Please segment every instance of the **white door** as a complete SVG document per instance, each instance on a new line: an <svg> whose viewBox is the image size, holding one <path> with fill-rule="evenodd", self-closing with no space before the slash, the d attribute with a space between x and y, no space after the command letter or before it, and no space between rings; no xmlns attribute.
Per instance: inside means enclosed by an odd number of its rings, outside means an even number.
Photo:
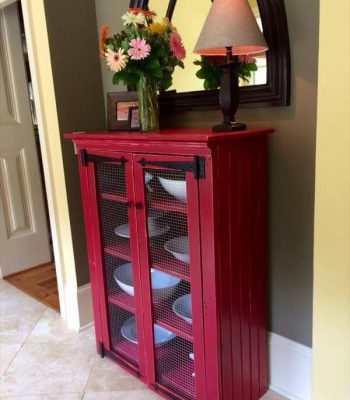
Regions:
<svg viewBox="0 0 350 400"><path fill-rule="evenodd" d="M0 187L1 191L0 202L0 273L4 276L35 266L49 262L51 257L43 192L30 107L23 53L21 45L21 37L18 16L17 4L15 3L0 10Z"/></svg>

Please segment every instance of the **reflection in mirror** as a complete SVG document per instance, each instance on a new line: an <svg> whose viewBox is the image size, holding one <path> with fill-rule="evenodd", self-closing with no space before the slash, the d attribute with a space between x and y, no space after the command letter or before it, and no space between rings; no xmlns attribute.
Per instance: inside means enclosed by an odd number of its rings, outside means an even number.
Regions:
<svg viewBox="0 0 350 400"><path fill-rule="evenodd" d="M192 0L190 10L186 0L177 0L175 9L173 14L172 21L177 28L182 38L187 51L186 57L184 61L185 66L185 70L179 69L175 70L173 77L173 85L169 90L176 90L177 93L200 90L204 90L204 80L196 77L196 73L201 68L197 65L194 65L194 61L200 59L200 56L192 53L212 3L210 0ZM255 60L258 68L256 72L252 72L248 81L240 80L240 86L247 86L261 84L266 84L267 79L266 54L260 54ZM159 18L165 16L169 2L168 0L150 0L149 7L156 12ZM257 0L249 0L253 12L262 31L261 20Z"/></svg>
<svg viewBox="0 0 350 400"><path fill-rule="evenodd" d="M259 70L263 71L266 82L265 84L258 84L256 75L251 84L240 88L240 107L285 106L290 104L291 74L291 67L290 50L287 18L284 0L254 0L258 6L265 38L270 48L266 54L266 61L259 61L263 64ZM159 96L160 107L163 112L172 112L192 110L216 109L219 105L218 90L189 90L185 81L187 92L168 91ZM189 25L193 46L187 45L188 53L192 53L195 41L199 34L205 16L199 24L199 16L204 8L206 15L211 3L206 6L206 0L202 0L199 7L192 1L199 2L198 0L192 0L189 12L183 9L182 13L185 18L184 26ZM179 1L189 3L184 0L130 0L130 6L135 7L148 7L157 10L159 16L166 15L167 8L171 15L176 11ZM181 24L181 14L177 14L176 21ZM193 28L194 24L198 24L196 33Z"/></svg>

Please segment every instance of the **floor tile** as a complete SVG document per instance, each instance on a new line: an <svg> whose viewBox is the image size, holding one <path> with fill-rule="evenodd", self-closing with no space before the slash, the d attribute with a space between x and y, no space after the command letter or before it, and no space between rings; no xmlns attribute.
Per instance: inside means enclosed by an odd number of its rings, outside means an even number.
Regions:
<svg viewBox="0 0 350 400"><path fill-rule="evenodd" d="M46 308L45 306L21 292L3 280L0 280L0 343L11 343L22 344L42 315Z"/></svg>
<svg viewBox="0 0 350 400"><path fill-rule="evenodd" d="M2 376L5 371L20 348L22 344L0 343L0 376Z"/></svg>
<svg viewBox="0 0 350 400"><path fill-rule="evenodd" d="M95 357L95 348L93 344L85 340L80 341L59 343L25 343L13 360L1 379L0 390L0 395L4 396L26 394L36 394L79 393L84 391L92 364Z"/></svg>
<svg viewBox="0 0 350 400"><path fill-rule="evenodd" d="M66 394L52 394L30 395L25 395L21 394L21 395L10 396L0 397L1 400L82 400L83 394L84 393L70 393Z"/></svg>
<svg viewBox="0 0 350 400"><path fill-rule="evenodd" d="M274 392L269 390L261 399L262 400L288 400L287 398L278 394Z"/></svg>
<svg viewBox="0 0 350 400"><path fill-rule="evenodd" d="M89 343L94 343L94 328L92 327L85 330L79 333L73 330L67 329L66 322L60 316L57 312L48 308L45 311L26 340L26 343L60 342L83 340L89 340Z"/></svg>
<svg viewBox="0 0 350 400"><path fill-rule="evenodd" d="M94 364L91 370L88 382L85 391L88 392L103 392L126 391L132 391L138 389L144 389L145 385L136 378L132 376L114 363L111 360L97 356Z"/></svg>
<svg viewBox="0 0 350 400"><path fill-rule="evenodd" d="M161 400L162 398L155 393L147 389L143 390L125 391L106 392L94 393L86 393L83 398L83 400Z"/></svg>

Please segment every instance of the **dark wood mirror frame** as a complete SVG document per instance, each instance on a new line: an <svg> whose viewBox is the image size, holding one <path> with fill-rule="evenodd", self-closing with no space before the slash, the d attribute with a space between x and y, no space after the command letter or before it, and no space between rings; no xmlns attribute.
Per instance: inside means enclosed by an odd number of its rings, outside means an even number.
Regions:
<svg viewBox="0 0 350 400"><path fill-rule="evenodd" d="M284 4L284 0L257 0L258 5L264 31L264 35L269 46L267 54L267 84L240 87L240 107L244 108L251 107L286 106L290 104L290 85L291 77L290 54L289 38L286 11ZM162 111L184 111L219 108L218 90L201 91L197 91L178 93L174 91L165 92L159 95L160 106ZM130 7L138 7L146 9L150 0L130 0ZM167 16L171 19L176 5L177 0L169 0L169 4L167 12Z"/></svg>

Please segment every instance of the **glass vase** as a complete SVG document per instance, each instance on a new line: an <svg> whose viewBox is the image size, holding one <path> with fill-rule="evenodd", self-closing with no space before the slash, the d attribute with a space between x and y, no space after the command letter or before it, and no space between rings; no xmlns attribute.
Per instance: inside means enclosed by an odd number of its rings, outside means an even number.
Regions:
<svg viewBox="0 0 350 400"><path fill-rule="evenodd" d="M144 132L155 131L159 129L159 114L158 105L157 86L155 82L151 79L142 75L137 85L137 92L138 100L139 114L140 130Z"/></svg>

